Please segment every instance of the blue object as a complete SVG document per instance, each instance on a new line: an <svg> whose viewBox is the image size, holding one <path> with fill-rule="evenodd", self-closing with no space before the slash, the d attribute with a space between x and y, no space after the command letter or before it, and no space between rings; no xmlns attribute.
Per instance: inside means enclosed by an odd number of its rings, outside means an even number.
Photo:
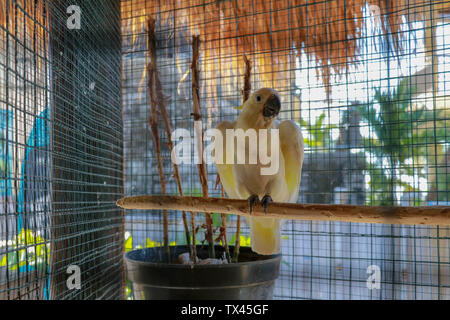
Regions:
<svg viewBox="0 0 450 320"><path fill-rule="evenodd" d="M28 162L30 153L37 148L48 146L50 141L48 123L49 118L48 115L48 109L46 108L40 115L35 118L35 122L31 132L27 140L25 154L21 169L21 177L19 187L19 192L17 200L18 204L18 219L19 231L23 228L22 215L24 203L25 183L25 168Z"/></svg>

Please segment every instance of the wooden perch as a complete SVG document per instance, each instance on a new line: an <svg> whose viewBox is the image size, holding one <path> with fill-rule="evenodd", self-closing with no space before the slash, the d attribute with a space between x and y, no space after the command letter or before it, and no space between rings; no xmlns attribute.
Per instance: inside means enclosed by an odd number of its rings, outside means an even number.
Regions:
<svg viewBox="0 0 450 320"><path fill-rule="evenodd" d="M311 204L271 203L265 215L263 208L259 205L253 208L252 216L263 216L273 218L296 220L331 221L366 223L401 224L410 225L450 225L450 207L446 206L412 207L391 207L369 206L343 205ZM244 200L213 198L166 196L133 196L123 198L117 201L117 205L125 209L168 210L181 210L197 212L210 212L250 216L248 202Z"/></svg>

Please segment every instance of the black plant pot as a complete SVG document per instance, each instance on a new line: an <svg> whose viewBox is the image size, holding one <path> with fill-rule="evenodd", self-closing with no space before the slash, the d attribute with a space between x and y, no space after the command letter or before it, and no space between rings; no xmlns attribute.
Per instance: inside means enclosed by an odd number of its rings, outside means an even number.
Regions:
<svg viewBox="0 0 450 320"><path fill-rule="evenodd" d="M257 300L272 299L274 283L278 276L281 258L281 254L266 256L256 254L246 247L240 247L239 263L208 265L186 265L171 263L163 263L163 248L156 247L131 251L125 254L128 278L132 282L134 298L138 300L169 299L175 300L180 299L192 299L239 300L245 299L250 300ZM172 262L176 260L179 254L187 252L187 246L170 246ZM197 246L197 254L201 259L208 258L207 247ZM215 247L217 257L222 257L224 249L219 246ZM229 250L233 253L233 246Z"/></svg>

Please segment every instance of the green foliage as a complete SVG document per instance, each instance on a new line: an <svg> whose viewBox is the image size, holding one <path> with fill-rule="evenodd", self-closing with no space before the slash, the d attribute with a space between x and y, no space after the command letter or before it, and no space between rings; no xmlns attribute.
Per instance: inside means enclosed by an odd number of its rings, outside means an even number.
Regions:
<svg viewBox="0 0 450 320"><path fill-rule="evenodd" d="M377 157L375 164L369 164L370 181L371 189L371 203L381 205L393 205L395 197L395 186L398 181L396 172L396 168L410 156L412 144L416 137L415 131L410 129L412 124L422 117L423 113L423 109L411 110L411 102L412 92L409 86L400 85L391 92L383 92L379 89L375 90L374 100L370 103L366 105L362 105L358 107L363 121L367 122L371 131L375 136L363 139L364 148L375 155ZM389 167L385 169L384 160L388 160Z"/></svg>
<svg viewBox="0 0 450 320"><path fill-rule="evenodd" d="M392 93L382 91L378 89L375 92L374 101L367 105L360 106L359 109L363 120L367 121L371 129L376 134L376 138L370 138L365 140L364 147L368 148L378 156L380 157L387 156L395 162L401 163L411 156L412 152L412 147L416 146L415 151L419 152L418 148L424 143L424 133L418 133L417 126L419 120L426 121L425 106L414 109L411 106L411 99L414 92L409 86L401 83ZM375 107L379 105L379 110Z"/></svg>
<svg viewBox="0 0 450 320"><path fill-rule="evenodd" d="M416 89L410 87L407 82L403 81L391 92L387 92L377 89L372 102L358 107L362 120L368 123L373 136L363 139L364 148L375 156L376 162L366 164L369 170L371 191L369 200L375 205L395 205L395 187L403 187L403 191L418 191L398 178L400 174L413 175L410 168L404 164L407 159L427 156L427 144L436 142L436 131L435 126L425 125L434 119L440 111L435 114L426 110L425 106L412 108L411 99ZM431 142L430 137L435 137Z"/></svg>
<svg viewBox="0 0 450 320"><path fill-rule="evenodd" d="M240 246L243 247L250 247L251 245L251 240L250 236L246 237L247 236L240 235ZM234 234L229 241L230 244L234 245L236 241L236 234Z"/></svg>
<svg viewBox="0 0 450 320"><path fill-rule="evenodd" d="M184 191L184 194L189 196L198 197L202 197L203 195L202 190L200 188L194 187L195 188L191 188Z"/></svg>
<svg viewBox="0 0 450 320"><path fill-rule="evenodd" d="M132 243L133 245L133 238L130 234L128 237L126 236L124 247L125 247L125 252L127 252L133 250Z"/></svg>
<svg viewBox="0 0 450 320"><path fill-rule="evenodd" d="M133 297L132 288L132 284L130 280L128 280L126 281L125 292L125 299L128 300L134 300Z"/></svg>
<svg viewBox="0 0 450 320"><path fill-rule="evenodd" d="M311 148L322 148L330 146L332 144L331 133L332 128L333 130L337 126L330 124L325 124L324 122L326 114L322 113L316 120L313 125L310 123L303 119L300 119L300 123L302 128L304 128L308 131L308 135L304 138L304 142Z"/></svg>
<svg viewBox="0 0 450 320"><path fill-rule="evenodd" d="M4 267L8 266L9 270L16 270L19 268L27 266L30 267L41 268L45 267L45 262L49 260L50 256L50 244L47 243L45 239L35 234L30 230L22 229L21 231L15 240L10 242L8 249L12 251L0 258L0 266Z"/></svg>
<svg viewBox="0 0 450 320"><path fill-rule="evenodd" d="M133 247L133 237L128 231L125 235L125 243L124 241L125 252L128 252L134 250L142 249L144 247L141 245L137 245ZM151 240L150 238L146 238L146 243L145 248L159 247L163 247L163 243ZM169 246L173 246L177 245L176 241L169 242Z"/></svg>
<svg viewBox="0 0 450 320"><path fill-rule="evenodd" d="M289 268L293 267L292 266L291 264L282 258L281 263L282 263Z"/></svg>

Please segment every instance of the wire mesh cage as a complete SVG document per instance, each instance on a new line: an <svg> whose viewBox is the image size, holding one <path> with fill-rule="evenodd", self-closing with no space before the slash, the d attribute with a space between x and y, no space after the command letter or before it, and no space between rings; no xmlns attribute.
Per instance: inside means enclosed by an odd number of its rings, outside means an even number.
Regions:
<svg viewBox="0 0 450 320"><path fill-rule="evenodd" d="M266 87L276 88L282 98L281 119L291 119L300 125L304 136L305 154L298 203L348 204L376 206L449 206L448 164L448 93L449 3L438 1L201 1L121 1L125 170L125 191L126 195L161 194L160 175L149 122L151 115L147 66L150 60L147 21L151 18L156 20L156 54L158 71L173 129L182 128L194 133L192 116L192 36L199 35L201 41L199 62L200 76L199 90L204 129L212 128L224 120L234 121L240 112L234 108L242 104L246 59L251 62L251 89ZM274 297L278 299L446 299L450 297L449 250L449 228L445 226L412 226L339 222L289 221L282 230L282 266ZM125 215L126 250L156 246L163 242L163 214L129 210ZM178 194L176 181L172 175L171 155L163 125L159 122L166 194ZM184 164L179 167L184 195L202 196L196 165ZM185 243L181 212L169 212L169 242L179 244ZM221 190L213 188L217 173L215 165L207 165L209 196L221 197ZM229 242L236 235L236 217L227 216L227 229ZM382 274L380 287L368 286L368 279L375 268ZM242 224L241 246L250 242L248 228ZM220 215L213 215L213 224L218 230L221 225Z"/></svg>
<svg viewBox="0 0 450 320"><path fill-rule="evenodd" d="M449 1L427 0L378 1L256 0L170 0L166 1L120 0L80 1L0 0L0 299L132 299L131 286L124 281L123 253L133 249L160 246L164 240L164 211L129 210L124 213L114 202L124 195L172 195L205 196L196 165L179 164L180 186L174 176L168 133L161 118L158 123L164 183L161 178L152 125L151 93L148 89L150 72L157 71L172 130L185 129L193 136L193 86L197 84L204 131L223 121L236 119L247 91L267 87L277 90L281 98L280 120L291 119L302 128L305 150L298 203L408 207L427 206L450 206L449 121L450 9ZM287 221L282 228L282 263L274 294L274 299L450 299L450 234L447 226L376 224L323 221ZM237 216L228 215L225 222L227 242L250 246L249 228L243 221L237 236ZM186 243L183 215L179 210L167 212L170 245ZM206 164L207 192L212 198L225 196L215 185L217 170L213 164ZM192 71L194 35L200 40L198 84ZM223 221L220 214L211 214L215 238L222 242ZM204 243L204 214L196 215L198 244ZM81 283L72 283L70 275L80 270ZM155 21L154 39L149 39L149 21ZM379 271L379 286L368 280Z"/></svg>
<svg viewBox="0 0 450 320"><path fill-rule="evenodd" d="M71 1L19 1L1 0L0 5L0 84L1 167L0 252L0 299L116 299L122 297L122 278L123 224L122 211L115 206L115 200L123 194L123 174L120 63L120 5L118 1L84 1L74 9L82 12L83 21L80 29L69 24ZM72 287L66 282L74 267L82 271L82 282Z"/></svg>

